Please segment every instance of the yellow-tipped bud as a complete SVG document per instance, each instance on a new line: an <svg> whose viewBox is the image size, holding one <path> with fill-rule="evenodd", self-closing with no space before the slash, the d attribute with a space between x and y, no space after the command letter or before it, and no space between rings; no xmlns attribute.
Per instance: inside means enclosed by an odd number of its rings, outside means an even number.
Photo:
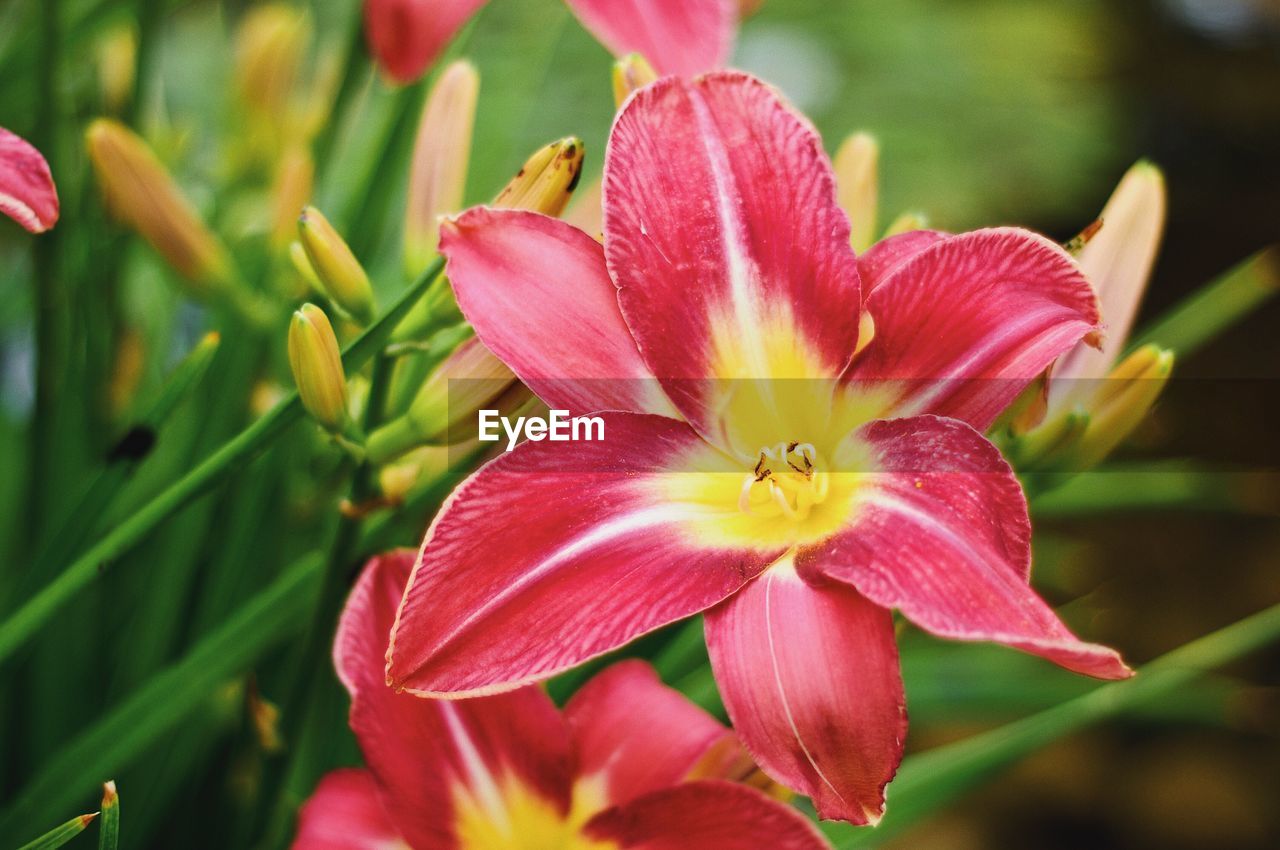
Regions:
<svg viewBox="0 0 1280 850"><path fill-rule="evenodd" d="M1175 357L1173 352L1154 345L1147 345L1135 351L1117 365L1096 392L1088 405L1091 415L1089 424L1076 449L1076 463L1085 468L1094 466L1109 454L1141 424L1161 394L1171 374Z"/></svg>
<svg viewBox="0 0 1280 850"><path fill-rule="evenodd" d="M272 208L271 243L274 248L280 249L289 244L294 237L298 212L311 200L314 184L314 162L308 146L300 144L289 146L279 161L272 190Z"/></svg>
<svg viewBox="0 0 1280 850"><path fill-rule="evenodd" d="M412 277L422 272L436 252L439 236L439 216L459 211L463 203L479 85L479 74L470 63L460 60L452 63L443 71L428 97L419 127L411 166L404 225L404 244L406 271Z"/></svg>
<svg viewBox="0 0 1280 850"><path fill-rule="evenodd" d="M293 314L288 337L288 352L291 369L304 407L325 429L335 434L342 434L349 426L347 386L338 343L331 324L324 312L312 304L305 304Z"/></svg>
<svg viewBox="0 0 1280 850"><path fill-rule="evenodd" d="M325 295L325 289L314 269L301 242L294 240L289 247L289 258L296 272L314 292L321 295Z"/></svg>
<svg viewBox="0 0 1280 850"><path fill-rule="evenodd" d="M839 203L849 217L851 224L851 244L857 252L865 251L875 240L877 229L878 201L878 168L879 148L875 138L866 133L855 133L844 140L837 152L834 161Z"/></svg>
<svg viewBox="0 0 1280 850"><path fill-rule="evenodd" d="M339 309L358 322L367 324L376 313L372 289L367 274L346 243L320 211L313 207L305 207L298 222L300 241L316 277L327 295Z"/></svg>
<svg viewBox="0 0 1280 850"><path fill-rule="evenodd" d="M884 234L885 238L929 227L927 217L921 212L907 212L901 214L891 222Z"/></svg>
<svg viewBox="0 0 1280 850"><path fill-rule="evenodd" d="M439 476L448 470L450 459L450 449L439 446L424 446L410 452L398 460L383 467L379 472L379 484L385 498L392 503L400 503L422 483L438 480Z"/></svg>
<svg viewBox="0 0 1280 850"><path fill-rule="evenodd" d="M235 43L235 76L238 93L244 103L264 116L269 116L278 121L289 107L310 36L310 21L306 11L290 4L268 3L251 9L244 17L237 31Z"/></svg>
<svg viewBox="0 0 1280 850"><path fill-rule="evenodd" d="M146 143L122 124L110 119L98 119L91 124L86 133L87 149L108 208L119 221L137 232L181 274L193 282L206 286L227 283L233 278L229 257L223 245L208 228Z"/></svg>
<svg viewBox="0 0 1280 850"><path fill-rule="evenodd" d="M612 69L612 84L615 103L619 108L631 93L657 80L658 76L651 64L640 53L631 53L615 62Z"/></svg>
<svg viewBox="0 0 1280 850"><path fill-rule="evenodd" d="M551 216L558 216L569 201L581 175L585 149L579 138L568 137L542 147L534 153L493 202L495 207L531 210Z"/></svg>
<svg viewBox="0 0 1280 850"><path fill-rule="evenodd" d="M98 43L97 58L99 86L105 108L112 113L120 113L131 99L135 83L137 47L137 31L131 23L114 26L104 34Z"/></svg>

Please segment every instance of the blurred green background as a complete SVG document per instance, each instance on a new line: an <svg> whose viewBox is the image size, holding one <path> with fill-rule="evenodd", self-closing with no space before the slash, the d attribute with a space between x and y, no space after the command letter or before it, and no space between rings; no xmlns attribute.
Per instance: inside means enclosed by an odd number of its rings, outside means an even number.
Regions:
<svg viewBox="0 0 1280 850"><path fill-rule="evenodd" d="M1280 238L1280 4L1272 0L770 0L743 24L734 64L774 82L817 123L831 151L848 131L869 130L880 139L883 214L918 210L943 229L1018 222L1064 240L1094 218L1123 170L1143 156L1165 168L1172 202L1167 238L1142 314L1152 317L1242 258ZM145 23L138 99L124 110L256 277L263 275L263 177L245 164L242 114L232 89L234 27L249 2L61 0L54 60L44 52L47 0L0 0L0 125L46 144L64 203L60 227L38 242L0 221L0 611L49 579L29 566L68 529L90 541L237 431L259 408L246 390L265 375L286 382L281 340L242 330L225 336L209 385L184 402L149 459L105 512L79 515L77 505L98 462L144 400L206 329L233 327L219 311L191 300L156 256L105 219L80 141L86 123L103 111L99 61L108 34L139 19ZM0 667L0 845L16 844L95 804L90 766L108 768L121 785L125 847L251 847L271 815L262 804L283 768L254 723L258 692L275 701L288 686L310 596L300 591L278 601L275 633L176 716L156 714L159 732L99 724L331 534L345 463L307 424L212 494L169 521L58 615L36 643ZM1129 459L1190 459L1229 476L1221 498L1181 500L1176 508L1111 509L1063 498L1039 509L1036 583L1073 624L1140 663L1280 599L1280 479L1276 477L1280 305L1273 303L1178 367L1178 381L1129 449ZM1279 846L1280 656L1273 649L1181 695L1045 749L892 843L911 848L1269 848ZM557 0L493 0L451 50L476 62L483 81L467 195L477 203L493 195L534 147L568 133L587 140L589 174L597 174L613 108L606 55ZM1090 689L1093 684L999 649L941 644L910 633L903 639L914 752L1024 715ZM405 185L404 157L382 156L406 95L362 77L359 106L340 127L316 200L346 232L363 234L357 249L384 295L403 286L398 231ZM64 344L57 399L35 433L34 328L39 315ZM312 2L316 74L333 69L358 3ZM314 770L355 757L336 687L330 687ZM429 499L381 526L368 545L415 544L431 508ZM694 663L678 683L715 709L706 674ZM30 280L41 273L61 280L55 302L36 305ZM669 636L660 634L631 651L658 653ZM1103 494L1127 485L1101 474Z"/></svg>

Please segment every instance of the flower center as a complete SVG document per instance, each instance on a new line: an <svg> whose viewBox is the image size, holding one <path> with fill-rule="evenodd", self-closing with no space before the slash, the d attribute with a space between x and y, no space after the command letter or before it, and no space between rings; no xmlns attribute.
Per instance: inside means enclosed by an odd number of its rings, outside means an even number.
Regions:
<svg viewBox="0 0 1280 850"><path fill-rule="evenodd" d="M794 441L763 447L759 450L757 462L752 470L744 475L737 504L744 513L763 518L781 517L789 520L802 521L808 518L814 506L822 503L830 493L831 480L825 464L813 444Z"/></svg>

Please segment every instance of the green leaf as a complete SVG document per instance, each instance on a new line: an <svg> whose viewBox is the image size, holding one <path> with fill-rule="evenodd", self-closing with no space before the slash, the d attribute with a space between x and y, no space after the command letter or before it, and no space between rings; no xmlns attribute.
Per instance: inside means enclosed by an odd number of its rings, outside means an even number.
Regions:
<svg viewBox="0 0 1280 850"><path fill-rule="evenodd" d="M21 846L18 850L51 850L62 846L85 830L90 822L98 815L95 814L85 814L72 819L30 842Z"/></svg>
<svg viewBox="0 0 1280 850"><path fill-rule="evenodd" d="M0 625L0 662L7 658L78 592L106 571L108 564L129 550L158 525L223 480L225 476L283 434L303 413L296 391L224 445L182 478L163 491L83 553L59 575ZM353 372L380 350L395 327L443 269L443 260L437 258L385 313L343 351L343 365Z"/></svg>
<svg viewBox="0 0 1280 850"><path fill-rule="evenodd" d="M1206 673L1280 638L1280 605L1276 605L1169 653L1145 666L1134 679L1100 686L1089 693L1019 721L905 759L894 782L889 786L886 816L877 828L855 827L845 824L823 824L823 830L841 850L882 842L930 817L963 793L1023 757L1075 731L1175 691Z"/></svg>
<svg viewBox="0 0 1280 850"><path fill-rule="evenodd" d="M268 647L299 630L313 606L321 564L319 556L306 556L249 601L179 661L160 672L92 726L66 744L16 796L0 818L0 834L8 834L40 812L68 808L90 790L97 777L115 775L158 738L176 728L195 710L208 701L224 681L251 666Z"/></svg>
<svg viewBox="0 0 1280 850"><path fill-rule="evenodd" d="M99 823L99 850L117 850L119 842L120 809L119 798L114 781L108 781L104 786L104 792L101 809L101 819Z"/></svg>

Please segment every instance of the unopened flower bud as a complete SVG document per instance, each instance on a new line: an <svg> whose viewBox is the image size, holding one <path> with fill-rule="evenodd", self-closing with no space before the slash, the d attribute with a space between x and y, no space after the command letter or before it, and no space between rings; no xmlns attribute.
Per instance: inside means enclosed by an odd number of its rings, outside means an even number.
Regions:
<svg viewBox="0 0 1280 850"><path fill-rule="evenodd" d="M612 84L615 103L619 108L631 93L657 80L658 76L651 64L640 53L631 53L615 62L612 71Z"/></svg>
<svg viewBox="0 0 1280 850"><path fill-rule="evenodd" d="M418 130L410 173L404 224L404 245L406 268L411 277L422 272L436 252L439 238L439 216L459 211L463 203L479 84L479 75L468 61L456 61L445 69L429 95Z"/></svg>
<svg viewBox="0 0 1280 850"><path fill-rule="evenodd" d="M342 434L349 424L347 387L338 342L328 318L322 310L311 304L305 304L293 314L288 337L288 353L291 368L303 406L325 429L335 434Z"/></svg>
<svg viewBox="0 0 1280 850"><path fill-rule="evenodd" d="M1141 424L1161 394L1172 372L1174 353L1154 345L1147 345L1135 351L1118 364L1098 389L1088 404L1090 422L1075 450L1075 462L1082 468L1089 468L1100 462Z"/></svg>
<svg viewBox="0 0 1280 850"><path fill-rule="evenodd" d="M534 153L494 201L494 207L530 210L557 217L568 202L581 176L584 154L582 141L572 136L546 145Z"/></svg>
<svg viewBox="0 0 1280 850"><path fill-rule="evenodd" d="M120 222L136 231L177 271L194 283L204 286L227 284L234 278L229 257L223 245L209 229L145 142L125 126L111 119L97 119L89 127L86 134L87 149L108 208Z"/></svg>
<svg viewBox="0 0 1280 850"><path fill-rule="evenodd" d="M290 4L268 3L254 8L246 13L237 31L235 47L235 74L238 93L244 103L259 114L279 121L289 108L310 34L310 22L306 11Z"/></svg>
<svg viewBox="0 0 1280 850"><path fill-rule="evenodd" d="M928 219L923 213L911 211L903 213L893 220L882 235L886 238L908 232L924 229L928 227Z"/></svg>
<svg viewBox="0 0 1280 850"><path fill-rule="evenodd" d="M311 200L314 181L314 164L309 147L297 143L286 150L278 163L272 193L271 245L278 249L287 245L294 236L298 211Z"/></svg>
<svg viewBox="0 0 1280 850"><path fill-rule="evenodd" d="M851 246L858 252L865 251L875 241L877 230L878 198L878 168L879 148L875 138L866 133L857 133L847 137L838 150L834 159L834 168L837 182L838 202L851 220Z"/></svg>
<svg viewBox="0 0 1280 850"><path fill-rule="evenodd" d="M335 305L354 320L366 324L373 319L375 311L373 293L367 274L346 243L320 211L313 207L305 207L298 223L300 240L310 264L325 292Z"/></svg>
<svg viewBox="0 0 1280 850"><path fill-rule="evenodd" d="M97 77L104 106L110 113L120 113L131 99L135 83L137 46L137 32L132 23L122 23L106 31L97 43Z"/></svg>

